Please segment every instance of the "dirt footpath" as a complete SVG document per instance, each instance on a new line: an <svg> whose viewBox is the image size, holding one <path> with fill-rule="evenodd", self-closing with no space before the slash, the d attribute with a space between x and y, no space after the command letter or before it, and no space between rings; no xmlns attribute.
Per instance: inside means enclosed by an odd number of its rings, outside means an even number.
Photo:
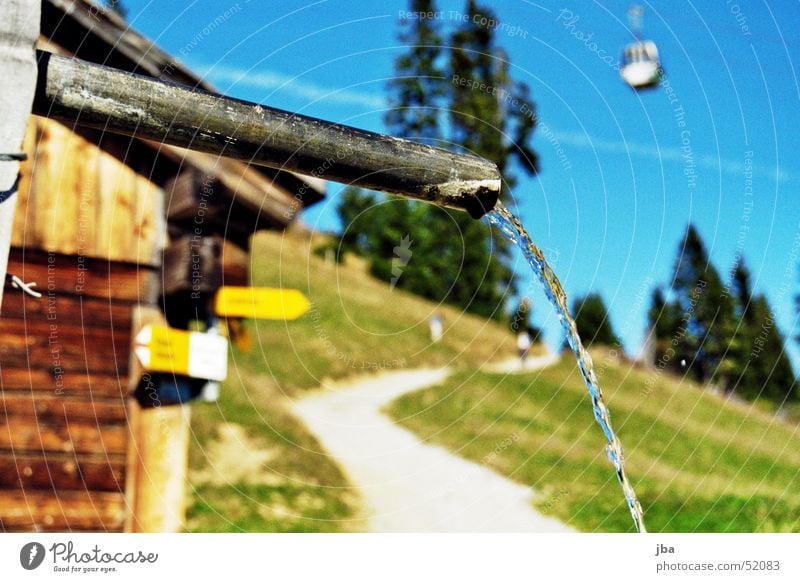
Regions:
<svg viewBox="0 0 800 582"><path fill-rule="evenodd" d="M391 373L358 380L350 384L330 387L295 402L293 408L348 475L351 482L359 488L369 520L369 530L377 532L563 532L572 530L557 520L538 513L531 504L532 491L498 475L487 467L457 457L442 447L425 443L380 412L391 401L407 393L427 387L445 379L449 371L445 369L418 369ZM525 367L526 372L553 363L557 358L547 355L530 358Z"/></svg>

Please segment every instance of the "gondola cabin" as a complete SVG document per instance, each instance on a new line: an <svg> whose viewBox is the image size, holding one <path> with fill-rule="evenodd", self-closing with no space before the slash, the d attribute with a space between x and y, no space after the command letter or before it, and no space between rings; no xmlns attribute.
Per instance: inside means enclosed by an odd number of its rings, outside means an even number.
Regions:
<svg viewBox="0 0 800 582"><path fill-rule="evenodd" d="M625 47L622 57L622 66L620 72L622 78L629 86L636 90L656 87L661 80L662 70L657 47L652 41L638 41Z"/></svg>

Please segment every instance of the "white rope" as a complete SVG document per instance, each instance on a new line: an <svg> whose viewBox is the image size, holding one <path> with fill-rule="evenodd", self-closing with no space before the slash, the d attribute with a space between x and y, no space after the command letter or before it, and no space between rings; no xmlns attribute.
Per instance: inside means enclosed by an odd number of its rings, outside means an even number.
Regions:
<svg viewBox="0 0 800 582"><path fill-rule="evenodd" d="M24 283L17 275L8 274L7 277L10 280L12 287L19 289L25 293L35 298L42 298L42 293L34 290L33 287L36 287L36 282Z"/></svg>

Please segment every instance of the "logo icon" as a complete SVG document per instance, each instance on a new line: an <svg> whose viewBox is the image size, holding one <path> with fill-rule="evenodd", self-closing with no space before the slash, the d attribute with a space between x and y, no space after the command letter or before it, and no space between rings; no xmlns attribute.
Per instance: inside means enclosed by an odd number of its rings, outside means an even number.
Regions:
<svg viewBox="0 0 800 582"><path fill-rule="evenodd" d="M413 254L410 248L413 242L408 234L401 238L400 245L393 247L394 258L392 258L391 267L392 278L390 282L390 290L393 290L398 283L406 265L407 266Z"/></svg>
<svg viewBox="0 0 800 582"><path fill-rule="evenodd" d="M20 552L20 562L23 568L27 570L33 570L40 566L45 557L45 549L43 545L37 542L30 542L23 546Z"/></svg>

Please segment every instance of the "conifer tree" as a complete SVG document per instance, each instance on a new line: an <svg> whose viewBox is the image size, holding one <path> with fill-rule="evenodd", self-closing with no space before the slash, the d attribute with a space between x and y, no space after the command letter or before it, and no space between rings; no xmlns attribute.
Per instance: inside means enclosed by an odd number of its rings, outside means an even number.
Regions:
<svg viewBox="0 0 800 582"><path fill-rule="evenodd" d="M407 48L396 60L395 77L389 84L390 110L385 117L386 126L392 134L485 157L495 162L508 183L514 183L510 163L530 174L535 174L537 159L530 142L537 122L528 87L511 79L507 57L497 43L495 29L478 23L496 21L496 17L488 10L469 0L464 11L470 18L449 23L451 31L443 30L445 23L435 18L404 19L400 39ZM464 213L389 197L386 203L376 200L381 207L370 212L371 219L363 221L353 236L359 243L359 251L367 257L372 273L396 286L429 298L457 305L468 311L490 317L501 318L503 303L511 291L512 273L509 267L510 248L506 240L483 223L472 219ZM411 241L402 276L397 280L395 250L402 240ZM411 0L410 11L417 13L437 13L434 0ZM340 213L344 228L353 227L344 213Z"/></svg>
<svg viewBox="0 0 800 582"><path fill-rule="evenodd" d="M736 327L734 300L726 292L719 274L710 261L704 244L696 228L690 223L679 248L675 264L673 280L666 299L661 306L654 304L651 310L651 324L655 325L657 342L661 345L660 357L664 367L682 374L686 373L698 382L719 384L726 389L731 389L728 356L729 344ZM657 321L652 319L656 307L660 307L661 315Z"/></svg>
<svg viewBox="0 0 800 582"><path fill-rule="evenodd" d="M764 295L753 295L749 272L742 258L737 266L734 276L734 292L736 300L736 313L739 323L736 333L731 343L731 366L729 382L734 384L737 393L746 398L764 397L780 405L785 400L794 400L798 398L796 379L790 362L785 352L785 340L777 325L769 302Z"/></svg>
<svg viewBox="0 0 800 582"><path fill-rule="evenodd" d="M608 311L601 296L596 293L591 293L583 297L576 298L573 303L572 309L579 335L587 346L592 345L619 346L621 341L613 329Z"/></svg>
<svg viewBox="0 0 800 582"><path fill-rule="evenodd" d="M750 274L742 258L736 267L730 292L725 289L718 273L709 261L708 254L697 229L689 225L676 259L674 279L667 297L659 287L654 292L648 317L656 345L655 363L659 367L682 374L687 373L699 382L711 383L750 399L762 397L779 404L800 399L800 390L790 362L785 352L785 340L777 325L766 296L753 294Z"/></svg>
<svg viewBox="0 0 800 582"><path fill-rule="evenodd" d="M672 367L668 365L675 360L673 341L677 338L680 327L680 321L681 317L679 309L675 303L667 301L661 286L657 286L652 293L651 304L648 314L648 329L651 334L654 347L652 355L654 359L653 364L657 364L661 367Z"/></svg>

